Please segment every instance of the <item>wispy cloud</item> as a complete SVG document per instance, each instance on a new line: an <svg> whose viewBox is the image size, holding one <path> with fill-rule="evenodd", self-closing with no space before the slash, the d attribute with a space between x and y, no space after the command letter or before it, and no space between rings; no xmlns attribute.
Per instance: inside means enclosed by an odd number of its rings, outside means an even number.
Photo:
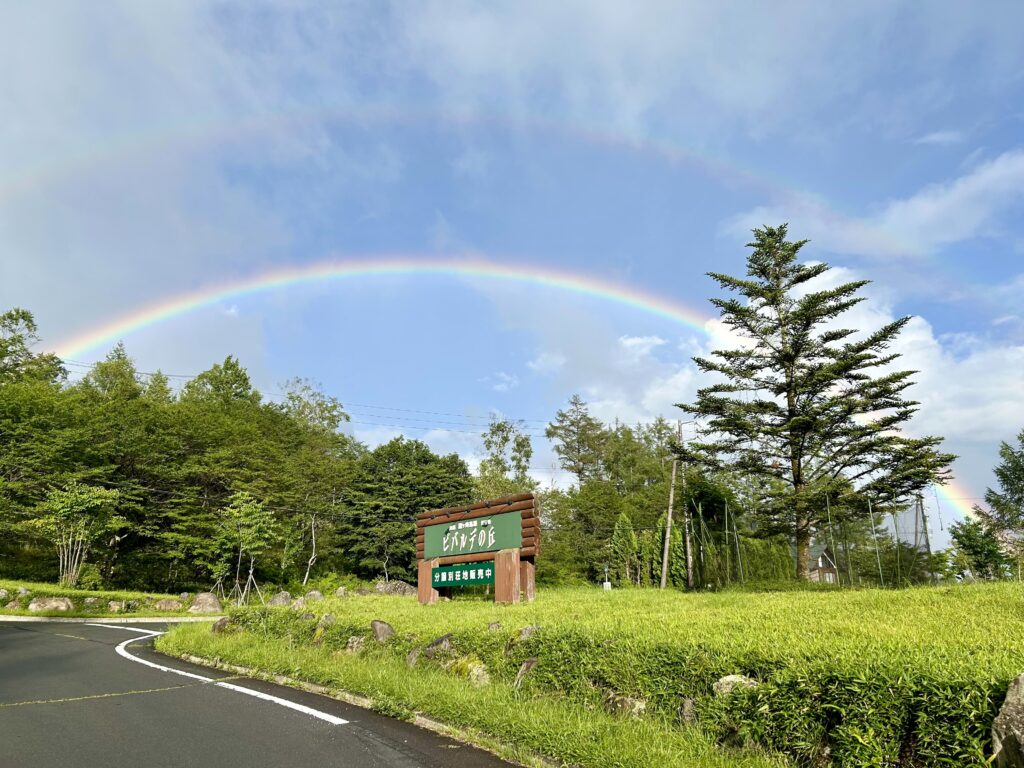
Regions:
<svg viewBox="0 0 1024 768"><path fill-rule="evenodd" d="M913 141L915 144L940 146L947 146L961 143L964 139L963 135L960 131L952 130L941 130L928 133L919 137Z"/></svg>

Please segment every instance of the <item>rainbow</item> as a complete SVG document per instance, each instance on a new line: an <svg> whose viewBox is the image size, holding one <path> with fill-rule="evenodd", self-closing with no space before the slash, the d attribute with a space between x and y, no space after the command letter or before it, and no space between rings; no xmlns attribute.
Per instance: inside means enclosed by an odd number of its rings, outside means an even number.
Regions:
<svg viewBox="0 0 1024 768"><path fill-rule="evenodd" d="M373 258L331 260L300 266L290 266L176 295L137 309L112 320L60 341L54 351L62 359L74 359L102 345L112 345L124 336L184 314L226 301L290 286L381 276L439 276L507 281L553 288L612 302L669 320L705 335L710 334L708 325L712 318L664 297L612 282L568 273L541 266L507 265L475 258L438 258L434 256L378 256Z"/></svg>

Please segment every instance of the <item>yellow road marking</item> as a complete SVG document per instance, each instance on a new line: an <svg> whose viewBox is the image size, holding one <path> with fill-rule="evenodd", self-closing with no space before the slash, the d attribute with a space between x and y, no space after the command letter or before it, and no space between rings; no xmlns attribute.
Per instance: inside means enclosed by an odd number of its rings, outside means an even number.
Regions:
<svg viewBox="0 0 1024 768"><path fill-rule="evenodd" d="M96 700L169 691L202 686L210 683L193 683L166 687L100 694L44 700L33 700L5 703L0 703L0 709L34 705L59 704ZM223 678L210 682L218 682L222 680L240 679L237 677Z"/></svg>

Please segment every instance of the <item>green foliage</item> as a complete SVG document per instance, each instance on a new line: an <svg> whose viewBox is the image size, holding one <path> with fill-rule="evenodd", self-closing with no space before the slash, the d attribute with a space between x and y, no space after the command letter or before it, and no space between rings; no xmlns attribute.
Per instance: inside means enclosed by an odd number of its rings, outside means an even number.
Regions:
<svg viewBox="0 0 1024 768"><path fill-rule="evenodd" d="M530 437L523 430L523 424L494 416L483 436L484 457L481 461L478 474L474 482L475 487L474 494L475 500L485 500L534 490L537 484L529 477L529 466L533 453Z"/></svg>
<svg viewBox="0 0 1024 768"><path fill-rule="evenodd" d="M540 664L522 685L520 707L534 707L555 699L595 715L609 693L640 698L647 703L647 720L680 734L677 713L683 698L694 699L701 728L719 740L746 743L782 752L799 766L982 766L990 747L990 727L1010 681L1018 674L1024 647L1024 620L1018 608L1024 588L1008 583L888 590L820 590L792 579L793 592L690 594L649 590L545 590L536 603L511 609L483 601L459 600L425 609L410 599L376 597L327 600L315 608L339 618L324 636L318 658L333 659L352 634L367 635L370 620L382 618L394 626L398 635L385 646L372 646L364 658L370 665L403 664L407 652L449 632L458 657L482 660L497 686L510 684L524 659L537 656ZM283 650L303 648L317 622L300 622L293 611L253 609L238 614L249 638ZM716 680L727 674L745 674L760 682L758 688L719 699L711 691ZM452 678L441 663L422 659L417 665ZM541 630L521 641L518 630L529 624ZM503 624L497 633L486 630L494 620ZM421 701L405 700L406 705L420 709Z"/></svg>
<svg viewBox="0 0 1024 768"><path fill-rule="evenodd" d="M609 558L613 583L629 585L636 584L639 579L639 542L630 519L626 512L622 512L616 521L609 547Z"/></svg>
<svg viewBox="0 0 1024 768"><path fill-rule="evenodd" d="M916 403L904 397L914 372L885 370L899 357L888 349L911 318L904 317L875 330L862 332L837 326L846 313L864 299L857 295L867 281L855 281L827 287L827 263L799 263L799 254L806 241L790 242L786 226L755 229L745 278L709 273L720 286L739 296L711 299L727 325L747 342L742 346L714 351L712 358L693 358L703 372L721 375L722 381L699 390L695 403L680 406L705 423L703 438L683 451L687 458L715 471L729 468L766 483L761 513L792 536L797 549L797 574L804 579L809 577L809 552L813 529L823 521L821 498L839 481L856 484L862 492L889 503L902 501L932 483L947 479L952 455L939 452L940 437L906 438L897 432L916 412Z"/></svg>
<svg viewBox="0 0 1024 768"><path fill-rule="evenodd" d="M576 475L578 485L582 486L586 479L599 476L601 471L603 445L606 435L603 425L589 414L586 403L577 393L570 398L568 410L558 410L555 418L546 430L546 436L553 441L555 452L559 457L562 468Z"/></svg>
<svg viewBox="0 0 1024 768"><path fill-rule="evenodd" d="M950 528L950 533L956 548L959 562L967 567L976 578L993 579L1005 577L1009 561L996 535L991 526L982 521L969 519L953 524Z"/></svg>

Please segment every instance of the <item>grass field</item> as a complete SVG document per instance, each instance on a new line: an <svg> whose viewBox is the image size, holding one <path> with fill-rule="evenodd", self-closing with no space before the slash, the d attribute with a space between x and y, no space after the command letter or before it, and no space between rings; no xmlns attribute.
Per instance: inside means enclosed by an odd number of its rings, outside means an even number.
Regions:
<svg viewBox="0 0 1024 768"><path fill-rule="evenodd" d="M476 715L472 697L438 704L425 690L406 690L406 653L450 632L456 656L447 663L420 661L415 673L467 687L457 672L482 661L494 682L479 695L512 695L526 713L550 706L605 719L603 704L612 696L627 696L644 701L647 710L641 720L613 719L620 733L636 732L638 741L651 738L651 728L702 749L708 741L741 745L785 754L793 764L852 766L981 766L987 757L990 727L1010 681L1024 669L1024 587L1009 583L883 591L687 594L650 591L543 590L534 605L501 607L480 600L459 600L423 608L410 598L367 597L331 598L315 605L316 614L332 613L337 622L325 629L289 610L245 609L235 616L244 633L221 638L202 628L180 628L164 641L176 650L216 657L333 684L479 729L567 761L587 765L718 765L710 757L681 752L677 761L631 753L618 759L581 753L575 740L550 744ZM367 636L371 619L386 619L398 633L385 647L371 643L358 655L341 652L352 635ZM761 685L723 698L713 695L713 682L730 673L755 678ZM540 660L517 693L509 686L524 658ZM679 713L685 699L690 699L700 730L681 726ZM519 630L534 624L541 629L520 641ZM742 764L731 754L725 764Z"/></svg>
<svg viewBox="0 0 1024 768"><path fill-rule="evenodd" d="M7 615L21 615L67 617L86 617L105 618L128 615L139 616L166 616L185 615L188 610L174 611L158 611L153 608L154 602L166 598L178 599L178 595L124 591L69 589L52 584L0 579L0 590L6 590L8 597L0 601L0 617ZM74 611L28 612L28 605L33 597L67 597L74 603ZM116 601L124 604L124 609L115 613L107 609L109 601ZM11 600L17 600L19 608L9 610L6 606ZM18 597L18 587L28 590L29 595ZM98 601L93 606L84 603L87 598L94 598Z"/></svg>

